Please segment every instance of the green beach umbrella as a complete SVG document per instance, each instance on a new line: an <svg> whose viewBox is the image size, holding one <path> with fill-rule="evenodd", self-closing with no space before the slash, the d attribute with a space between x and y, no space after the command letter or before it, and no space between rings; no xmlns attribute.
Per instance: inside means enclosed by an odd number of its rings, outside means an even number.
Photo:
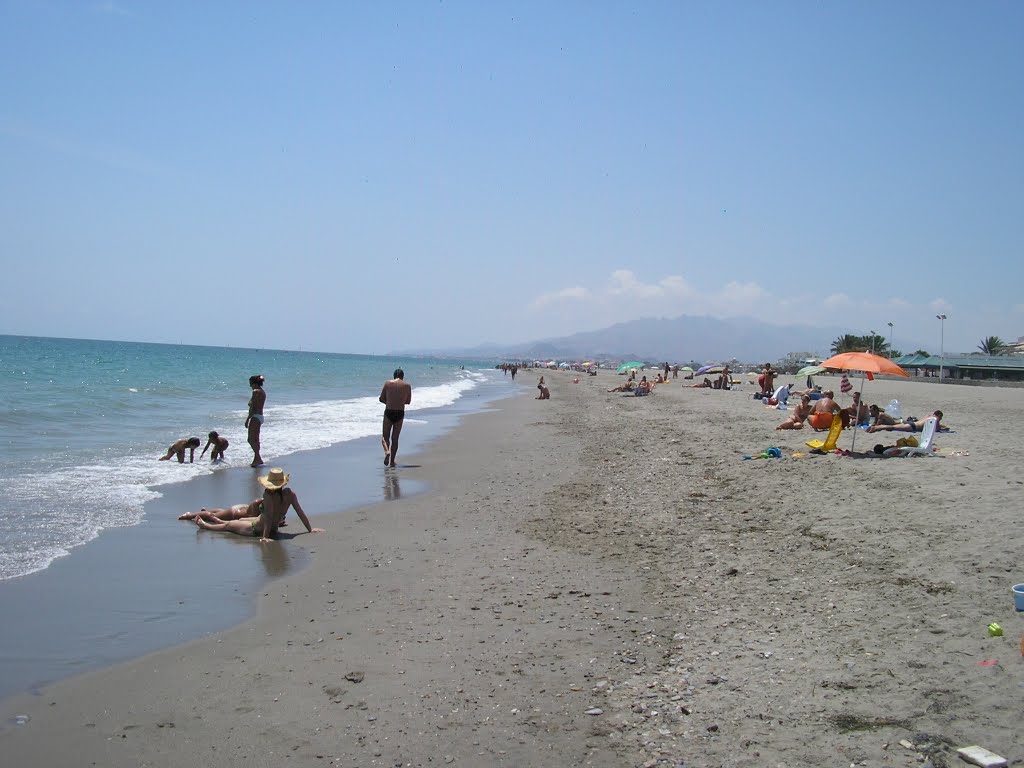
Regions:
<svg viewBox="0 0 1024 768"><path fill-rule="evenodd" d="M681 372L693 372L693 368L689 366L684 366L679 368L680 373Z"/></svg>
<svg viewBox="0 0 1024 768"><path fill-rule="evenodd" d="M622 364L616 369L617 373L623 373L630 369L636 368L637 369L641 369L645 367L645 363L636 361L630 361Z"/></svg>
<svg viewBox="0 0 1024 768"><path fill-rule="evenodd" d="M809 365L811 366L806 366L797 371L796 376L801 377L818 375L825 372L827 369L820 365Z"/></svg>

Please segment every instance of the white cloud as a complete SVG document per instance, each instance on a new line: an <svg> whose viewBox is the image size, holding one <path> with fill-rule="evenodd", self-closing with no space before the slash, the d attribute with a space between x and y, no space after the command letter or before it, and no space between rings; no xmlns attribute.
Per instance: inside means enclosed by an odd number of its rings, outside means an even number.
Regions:
<svg viewBox="0 0 1024 768"><path fill-rule="evenodd" d="M838 293L827 296L822 303L824 307L830 310L851 309L854 304L853 300L845 293Z"/></svg>
<svg viewBox="0 0 1024 768"><path fill-rule="evenodd" d="M940 313L947 313L951 311L952 305L943 298L935 298L928 305L933 312Z"/></svg>
<svg viewBox="0 0 1024 768"><path fill-rule="evenodd" d="M583 301L591 297L590 291L581 286L575 286L544 294L535 299L531 305L532 309L537 310L553 304L559 304L571 301Z"/></svg>
<svg viewBox="0 0 1024 768"><path fill-rule="evenodd" d="M640 299L650 299L663 297L684 296L692 291L681 276L668 276L655 283L642 283L631 270L615 270L610 277L608 292L609 296Z"/></svg>

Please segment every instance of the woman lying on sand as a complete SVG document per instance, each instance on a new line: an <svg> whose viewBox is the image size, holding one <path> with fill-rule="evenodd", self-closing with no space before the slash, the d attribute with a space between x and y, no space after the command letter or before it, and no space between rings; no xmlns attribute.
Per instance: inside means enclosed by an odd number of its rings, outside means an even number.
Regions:
<svg viewBox="0 0 1024 768"><path fill-rule="evenodd" d="M227 508L202 508L197 512L188 512L179 516L178 520L193 520L201 516L208 521L212 518L222 521L259 517L263 510L263 501L261 497L248 503L237 504ZM284 525L283 521L278 525Z"/></svg>
<svg viewBox="0 0 1024 768"><path fill-rule="evenodd" d="M193 517L198 527L208 530L227 532L245 536L259 537L262 544L273 539L290 506L293 507L309 533L323 533L323 529L312 527L300 505L296 495L287 485L290 476L279 468L274 468L267 476L258 478L259 482L267 489L260 503L261 508L259 516L254 518L222 519L215 516L208 520L200 513Z"/></svg>
<svg viewBox="0 0 1024 768"><path fill-rule="evenodd" d="M802 395L800 404L796 406L791 416L775 428L779 430L801 429L804 421L808 418L812 410L809 395Z"/></svg>

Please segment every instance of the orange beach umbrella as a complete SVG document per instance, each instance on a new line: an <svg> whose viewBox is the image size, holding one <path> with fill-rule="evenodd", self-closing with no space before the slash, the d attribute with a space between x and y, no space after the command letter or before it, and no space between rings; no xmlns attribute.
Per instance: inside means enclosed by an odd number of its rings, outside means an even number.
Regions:
<svg viewBox="0 0 1024 768"><path fill-rule="evenodd" d="M904 369L889 359L867 352L848 352L836 355L822 362L820 367L849 371L869 372L875 374L884 374L901 376L910 378L908 373Z"/></svg>
<svg viewBox="0 0 1024 768"><path fill-rule="evenodd" d="M909 374L902 368L889 359L867 352L848 352L836 355L822 362L821 366L825 368L861 372L868 374L884 374L901 376L909 378ZM851 448L851 452L854 448L858 428L855 422ZM862 394L864 384L862 379L861 390Z"/></svg>

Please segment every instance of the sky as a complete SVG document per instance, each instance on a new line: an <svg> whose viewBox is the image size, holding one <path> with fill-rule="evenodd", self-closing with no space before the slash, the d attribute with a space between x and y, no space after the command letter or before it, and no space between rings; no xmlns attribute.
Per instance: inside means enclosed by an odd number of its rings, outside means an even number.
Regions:
<svg viewBox="0 0 1024 768"><path fill-rule="evenodd" d="M984 336L1024 337L1024 3L1016 2L571 2L179 2L0 0L0 272L7 289L0 305L0 333L366 353L542 340L644 317L751 316L768 323L846 326L853 335L877 331L903 351L973 351Z"/></svg>

